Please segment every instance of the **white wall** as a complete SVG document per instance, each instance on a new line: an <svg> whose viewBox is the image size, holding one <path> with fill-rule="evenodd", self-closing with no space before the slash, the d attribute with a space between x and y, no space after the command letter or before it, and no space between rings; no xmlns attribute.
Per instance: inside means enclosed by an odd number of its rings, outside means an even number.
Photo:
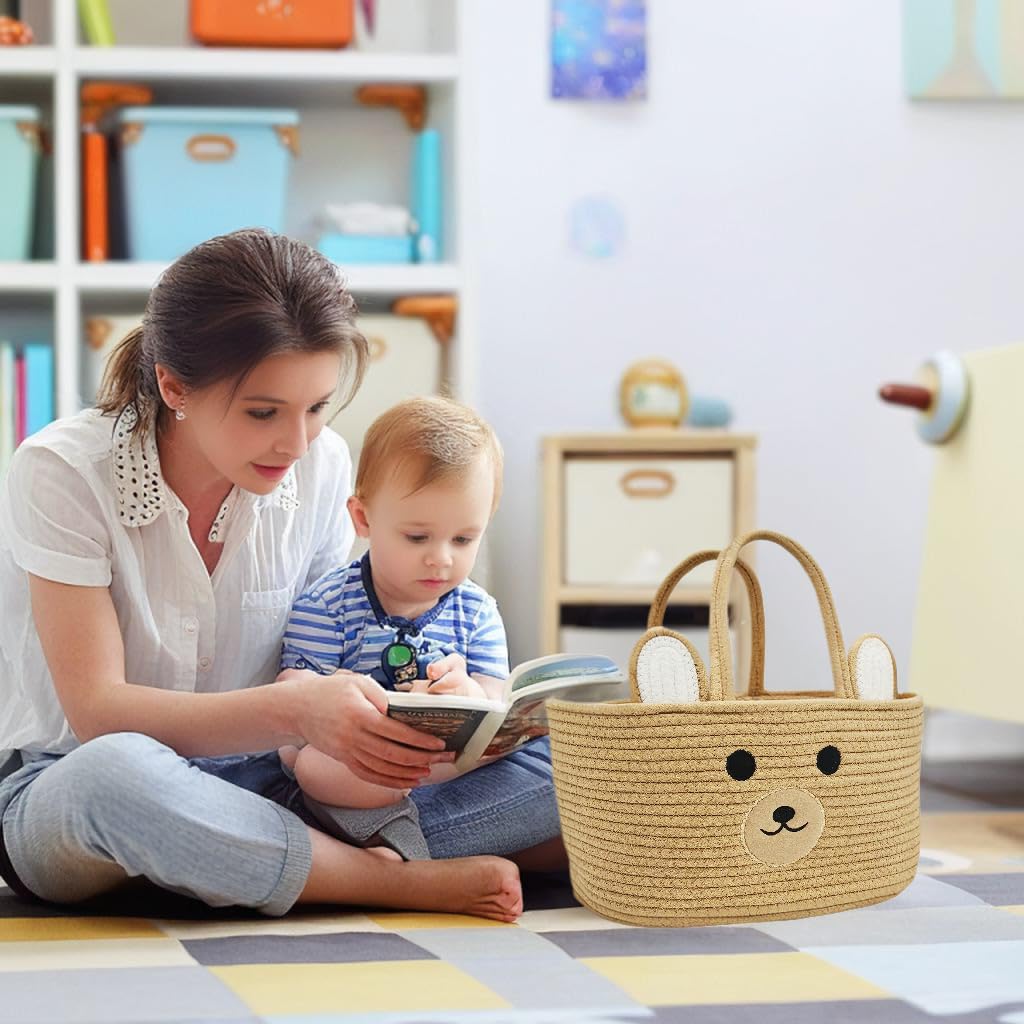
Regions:
<svg viewBox="0 0 1024 1024"><path fill-rule="evenodd" d="M544 433L619 428L615 393L622 369L641 355L663 355L677 363L695 392L725 397L736 410L735 428L758 434L759 523L791 534L815 554L833 585L846 638L874 630L891 640L901 671L906 672L932 453L915 437L910 412L884 407L874 395L880 382L912 377L921 361L938 348L964 350L1024 340L1019 241L1024 235L1024 136L1020 104L910 104L902 94L900 4L893 0L649 0L649 100L621 105L554 102L548 98L548 0L476 4L470 31L476 137L468 156L479 197L474 269L479 284L480 403L507 445L507 492L491 537L496 591L508 623L515 660L536 653L539 579L539 439ZM792 566L761 544L757 553L768 600L768 682L774 687L820 685L828 665L811 589ZM568 208L585 194L612 197L626 216L627 240L619 258L592 262L574 254L567 243ZM995 745L1024 751L1024 729L1001 729ZM964 749L992 752L994 732L979 729ZM955 721L940 745L961 742Z"/></svg>

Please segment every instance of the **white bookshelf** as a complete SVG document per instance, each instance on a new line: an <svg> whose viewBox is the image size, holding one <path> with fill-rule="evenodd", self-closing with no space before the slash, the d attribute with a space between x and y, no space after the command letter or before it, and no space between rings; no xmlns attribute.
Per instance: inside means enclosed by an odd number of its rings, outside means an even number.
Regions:
<svg viewBox="0 0 1024 1024"><path fill-rule="evenodd" d="M109 0L120 46L103 48L83 44L75 0L53 0L50 8L37 1L35 12L25 11L42 45L0 49L0 103L36 103L53 129L53 259L0 264L0 337L10 325L38 321L41 309L51 311L55 351L57 416L69 415L81 408L80 365L85 318L107 309L140 310L165 264L115 260L93 264L81 261L78 94L82 82L109 79L150 85L158 105L294 107L300 113L302 154L293 165L284 231L311 242L315 240L314 215L327 201L407 202L411 133L398 111L360 106L354 95L361 84L420 83L428 92L428 125L442 131L446 178L444 264L345 266L351 289L364 307L378 310L404 294L457 294L459 309L448 365L452 389L468 401L474 400L476 359L466 339L474 339L472 290L469 274L471 184L461 172L467 136L467 86L458 54L472 0L392 0L380 6L378 31L373 40L358 33L353 48L327 51L206 48L190 42L187 31L187 0L162 0L161 5Z"/></svg>
<svg viewBox="0 0 1024 1024"><path fill-rule="evenodd" d="M56 290L58 279L57 263L50 261L34 260L22 262L0 262L0 293L6 297L8 303L13 305L18 293L52 293Z"/></svg>
<svg viewBox="0 0 1024 1024"><path fill-rule="evenodd" d="M77 74L92 77L175 79L207 81L228 80L266 82L310 82L328 87L335 83L361 84L379 82L415 83L428 85L456 81L458 71L455 55L437 54L383 54L340 51L275 51L270 60L265 50L197 47L125 47L76 47L71 54L71 66Z"/></svg>
<svg viewBox="0 0 1024 1024"><path fill-rule="evenodd" d="M439 264L416 265L357 265L344 267L350 288L359 295L388 297L411 293L422 294L459 292L460 275L457 264ZM167 265L162 263L111 261L107 263L79 263L74 269L74 278L78 291L84 295L144 296L152 287ZM54 283L56 276L55 264L48 264L49 273L36 273L36 278ZM1 264L9 267L15 264Z"/></svg>
<svg viewBox="0 0 1024 1024"><path fill-rule="evenodd" d="M25 47L5 47L0 53L0 78L8 78L42 76L53 76L57 70L57 52L55 47L47 45L34 45Z"/></svg>

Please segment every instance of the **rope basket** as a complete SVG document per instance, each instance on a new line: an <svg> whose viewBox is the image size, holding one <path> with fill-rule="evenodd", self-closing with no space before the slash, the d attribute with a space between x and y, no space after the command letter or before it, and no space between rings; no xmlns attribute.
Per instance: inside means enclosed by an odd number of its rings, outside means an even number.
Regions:
<svg viewBox="0 0 1024 1024"><path fill-rule="evenodd" d="M651 607L647 631L634 648L630 668L633 700L590 704L551 700L548 707L555 786L574 892L582 904L610 919L641 926L678 926L787 919L848 909L885 900L904 890L915 874L919 850L919 789L922 701L917 695L897 693L894 658L878 636L863 636L846 655L828 584L812 557L792 539L766 530L738 537L724 552L701 551L680 564L663 582ZM800 560L815 586L830 652L832 689L773 693L764 691L764 616L761 589L754 573L738 556L745 544L760 539L776 542ZM709 631L710 671L687 638L661 626L670 593L691 568L716 558ZM728 585L734 568L742 575L750 606L752 652L747 693L734 693L728 630Z"/></svg>

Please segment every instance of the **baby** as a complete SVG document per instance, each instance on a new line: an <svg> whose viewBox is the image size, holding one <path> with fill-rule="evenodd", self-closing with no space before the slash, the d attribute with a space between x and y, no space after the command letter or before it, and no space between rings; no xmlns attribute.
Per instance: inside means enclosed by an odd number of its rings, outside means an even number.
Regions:
<svg viewBox="0 0 1024 1024"><path fill-rule="evenodd" d="M328 675L341 669L370 676L385 688L500 698L509 667L504 626L493 598L468 578L500 496L504 455L492 428L470 409L447 398L425 397L401 402L378 418L366 433L349 510L358 535L369 540L369 550L363 558L327 573L295 601L285 633L281 668L309 669ZM281 759L309 798L335 808L385 808L407 798L409 791L366 782L343 764L309 745L281 748Z"/></svg>

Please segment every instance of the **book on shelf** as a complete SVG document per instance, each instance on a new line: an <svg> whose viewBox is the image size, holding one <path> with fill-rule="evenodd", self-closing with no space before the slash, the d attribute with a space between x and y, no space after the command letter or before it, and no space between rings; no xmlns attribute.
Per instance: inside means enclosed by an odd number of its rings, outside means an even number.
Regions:
<svg viewBox="0 0 1024 1024"><path fill-rule="evenodd" d="M18 346L7 340L0 340L0 472L4 469L17 446L28 436L43 428L54 419L54 348L49 343L30 343Z"/></svg>
<svg viewBox="0 0 1024 1024"><path fill-rule="evenodd" d="M49 424L54 419L54 350L52 345L43 343L31 343L24 346L25 385L24 402L25 414L25 436L29 436Z"/></svg>
<svg viewBox="0 0 1024 1024"><path fill-rule="evenodd" d="M14 425L14 444L15 448L27 437L27 387L26 368L24 356L21 351L15 350L14 356L12 398Z"/></svg>
<svg viewBox="0 0 1024 1024"><path fill-rule="evenodd" d="M0 473L4 470L14 450L15 443L15 349L9 341L0 340Z"/></svg>
<svg viewBox="0 0 1024 1024"><path fill-rule="evenodd" d="M107 0L78 0L78 12L85 37L89 44L96 46L113 46L116 42L115 34Z"/></svg>
<svg viewBox="0 0 1024 1024"><path fill-rule="evenodd" d="M617 699L624 696L625 675L616 663L607 657L595 655L555 654L520 663L506 680L502 700L444 694L388 692L388 715L417 729L444 738L447 750L459 752L453 764L435 765L427 781L433 783L461 774L508 755L533 739L548 733L545 703L550 698L589 702Z"/></svg>

